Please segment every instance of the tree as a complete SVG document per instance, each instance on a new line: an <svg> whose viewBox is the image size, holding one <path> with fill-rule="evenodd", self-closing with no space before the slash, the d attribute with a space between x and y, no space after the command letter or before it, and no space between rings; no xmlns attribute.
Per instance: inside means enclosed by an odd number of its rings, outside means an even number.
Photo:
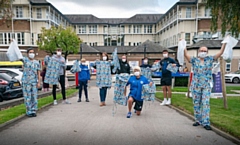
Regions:
<svg viewBox="0 0 240 145"><path fill-rule="evenodd" d="M211 9L212 11L212 21L211 30L215 32L217 31L218 27L218 23L221 22L221 31L224 36L226 31L227 31L231 32L233 36L237 37L239 36L240 28L240 0L230 0L232 1L226 0L207 0L207 7Z"/></svg>
<svg viewBox="0 0 240 145"><path fill-rule="evenodd" d="M70 26L65 29L61 26L57 27L52 26L50 29L42 28L40 38L37 42L38 45L40 50L46 50L44 51L53 53L56 49L56 48L60 48L62 49L64 54L64 58L67 59L67 56L71 53L77 53L79 50L80 45L81 41L77 35Z"/></svg>
<svg viewBox="0 0 240 145"><path fill-rule="evenodd" d="M10 28L12 18L14 14L13 13L11 5L13 1L14 0L0 0L0 20L1 18L0 23L0 25L6 24L8 28L9 26Z"/></svg>

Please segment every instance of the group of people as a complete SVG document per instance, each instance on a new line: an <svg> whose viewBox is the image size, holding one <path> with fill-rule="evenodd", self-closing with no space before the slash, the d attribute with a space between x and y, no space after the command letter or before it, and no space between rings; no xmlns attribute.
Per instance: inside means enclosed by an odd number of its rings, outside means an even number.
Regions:
<svg viewBox="0 0 240 145"><path fill-rule="evenodd" d="M202 125L206 130L211 130L209 117L210 107L210 100L212 77L212 73L213 61L218 59L223 54L226 43L224 43L219 53L213 56L208 56L208 47L202 47L199 48L197 57L190 57L187 52L187 49L184 50L184 55L188 62L192 63L193 77L191 84L191 91L193 100L195 121L194 126ZM22 82L23 91L26 107L26 114L30 117L35 117L37 108L37 88L40 84L40 63L34 59L34 50L29 48L27 52L28 56L22 59L24 66ZM152 85L153 84L152 80L141 74L141 69L148 68L154 68L148 63L148 58L144 58L143 63L140 67L138 66L133 68L134 75L131 76L128 81L126 86L130 84L130 90L128 95L124 91L124 95L128 97L128 109L127 118L131 118L132 114L132 108L134 102L135 104L134 108L137 115L141 114L143 103L143 99L141 96L141 90L143 85L146 84ZM66 99L65 88L65 60L61 54L61 49L57 49L55 54L47 59L49 59L46 66L47 70L44 82L53 85L52 95L53 94L54 105L57 105L56 94L56 85L60 82L62 93L63 103L70 104L70 102ZM97 70L96 79L97 83L97 87L99 87L100 102L100 106L106 106L106 101L107 91L111 86L111 66L115 65L115 62L110 61L107 53L102 53L101 60L97 60L94 66ZM154 65L159 64L161 67L162 73L161 82L164 98L164 99L160 105L170 105L172 93L171 91L172 77L172 73L167 68L170 63L174 67L178 66L175 60L169 57L168 51L164 50L162 53L164 58L159 62L154 63ZM81 59L80 69L78 77L79 81L79 97L78 102L81 102L82 94L82 88L84 88L86 100L86 102L89 102L87 88L90 78L89 68L88 67L85 59ZM130 66L125 55L123 55L119 61L120 66L117 70L117 74L125 73L130 74Z"/></svg>

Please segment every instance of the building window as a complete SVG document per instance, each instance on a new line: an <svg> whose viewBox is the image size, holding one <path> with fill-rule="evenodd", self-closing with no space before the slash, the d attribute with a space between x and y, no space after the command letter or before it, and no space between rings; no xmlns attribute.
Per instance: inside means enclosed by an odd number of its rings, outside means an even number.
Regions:
<svg viewBox="0 0 240 145"><path fill-rule="evenodd" d="M24 33L22 31L21 33L17 33L17 39L16 39L18 43L18 44L23 45L24 45Z"/></svg>
<svg viewBox="0 0 240 145"><path fill-rule="evenodd" d="M131 46L131 42L129 42L129 46Z"/></svg>
<svg viewBox="0 0 240 145"><path fill-rule="evenodd" d="M108 33L108 26L104 26L104 33Z"/></svg>
<svg viewBox="0 0 240 145"><path fill-rule="evenodd" d="M176 45L177 44L176 35L174 35L173 38L173 45Z"/></svg>
<svg viewBox="0 0 240 145"><path fill-rule="evenodd" d="M191 7L187 7L186 10L186 18L191 18Z"/></svg>
<svg viewBox="0 0 240 145"><path fill-rule="evenodd" d="M205 17L210 17L211 15L211 9L209 8L205 8Z"/></svg>
<svg viewBox="0 0 240 145"><path fill-rule="evenodd" d="M4 44L3 33L0 33L0 44Z"/></svg>
<svg viewBox="0 0 240 145"><path fill-rule="evenodd" d="M16 6L16 17L18 18L22 18L23 16L23 10L22 6Z"/></svg>
<svg viewBox="0 0 240 145"><path fill-rule="evenodd" d="M41 8L37 8L37 19L42 19L42 9Z"/></svg>
<svg viewBox="0 0 240 145"><path fill-rule="evenodd" d="M94 34L97 33L97 25L89 25L89 32L90 34Z"/></svg>
<svg viewBox="0 0 240 145"><path fill-rule="evenodd" d="M144 25L144 33L152 33L152 25Z"/></svg>
<svg viewBox="0 0 240 145"><path fill-rule="evenodd" d="M32 33L31 42L33 46L34 44L34 33Z"/></svg>
<svg viewBox="0 0 240 145"><path fill-rule="evenodd" d="M133 28L133 33L137 34L136 33L138 34L141 33L141 25L134 25Z"/></svg>
<svg viewBox="0 0 240 145"><path fill-rule="evenodd" d="M231 63L226 63L226 72L230 72L231 70Z"/></svg>
<svg viewBox="0 0 240 145"><path fill-rule="evenodd" d="M190 44L190 33L185 33L185 41L188 43L186 44Z"/></svg>
<svg viewBox="0 0 240 145"><path fill-rule="evenodd" d="M78 26L79 28L79 33L81 34L86 33L86 25L82 25Z"/></svg>
<svg viewBox="0 0 240 145"><path fill-rule="evenodd" d="M131 33L131 25L129 25L129 33Z"/></svg>
<svg viewBox="0 0 240 145"><path fill-rule="evenodd" d="M125 33L125 27L124 26L120 26L120 33L123 34Z"/></svg>

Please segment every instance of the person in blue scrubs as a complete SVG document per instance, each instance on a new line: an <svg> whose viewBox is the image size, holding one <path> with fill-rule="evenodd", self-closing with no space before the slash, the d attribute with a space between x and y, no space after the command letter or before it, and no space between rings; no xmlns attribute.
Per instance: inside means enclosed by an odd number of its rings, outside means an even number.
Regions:
<svg viewBox="0 0 240 145"><path fill-rule="evenodd" d="M153 82L149 82L147 78L142 75L141 76L141 71L140 67L136 66L133 71L134 71L134 76L131 76L129 80L128 81L127 85L130 85L130 91L128 101L128 107L129 111L127 115L127 118L130 118L132 115L131 110L134 102L135 104L134 109L136 110L136 114L139 116L141 113L143 104L143 100L141 95L142 91L142 86L145 84L149 84L151 87L152 83Z"/></svg>

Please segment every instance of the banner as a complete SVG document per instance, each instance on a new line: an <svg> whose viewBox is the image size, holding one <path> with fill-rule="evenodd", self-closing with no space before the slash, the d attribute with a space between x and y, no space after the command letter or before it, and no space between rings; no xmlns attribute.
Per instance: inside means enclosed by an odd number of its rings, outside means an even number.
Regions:
<svg viewBox="0 0 240 145"><path fill-rule="evenodd" d="M219 73L214 74L216 73L213 73L213 85L212 89L211 98L222 98L223 97L222 90L222 85L221 76L221 72L217 72Z"/></svg>

